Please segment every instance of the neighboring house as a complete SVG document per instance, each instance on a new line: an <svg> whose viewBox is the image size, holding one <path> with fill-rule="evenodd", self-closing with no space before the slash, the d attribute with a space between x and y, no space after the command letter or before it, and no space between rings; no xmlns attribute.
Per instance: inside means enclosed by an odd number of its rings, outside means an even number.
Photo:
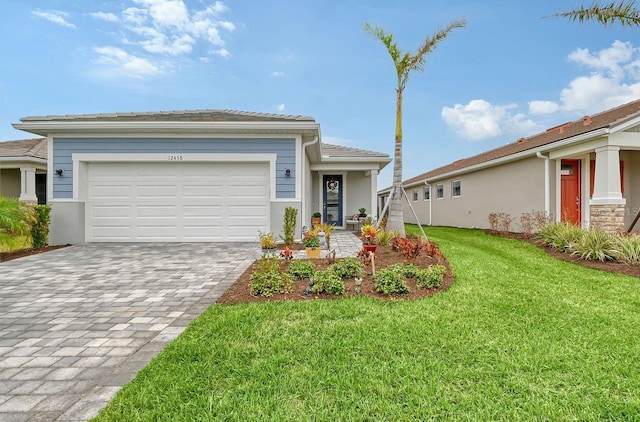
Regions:
<svg viewBox="0 0 640 422"><path fill-rule="evenodd" d="M5 197L16 198L23 202L45 204L47 200L46 192L47 152L47 138L38 138L30 139L0 142L0 195Z"/></svg>
<svg viewBox="0 0 640 422"><path fill-rule="evenodd" d="M171 242L256 241L259 230L281 234L285 207L298 209L298 237L303 225L310 225L311 215L316 211L324 211L324 220L344 228L346 218L362 207L376 209L377 173L392 160L387 154L322 144L319 124L311 117L222 110L179 111L26 117L13 127L49 138L48 189L52 215L50 239L52 244L94 242Z"/></svg>
<svg viewBox="0 0 640 422"><path fill-rule="evenodd" d="M404 181L404 188L421 224L475 228L488 228L489 213L500 212L510 214L517 222L524 212L543 211L558 221L567 221L587 227L595 227L611 232L627 229L640 209L640 99L604 112L551 128L544 132L478 155L463 159ZM391 187L378 192L380 210L388 198ZM407 202L403 200L405 221L416 222ZM519 228L515 223L511 228L516 232Z"/></svg>

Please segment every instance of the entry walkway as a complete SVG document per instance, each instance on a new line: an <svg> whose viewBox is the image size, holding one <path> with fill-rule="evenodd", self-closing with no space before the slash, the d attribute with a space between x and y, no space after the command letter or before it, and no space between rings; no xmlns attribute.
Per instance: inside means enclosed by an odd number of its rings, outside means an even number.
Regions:
<svg viewBox="0 0 640 422"><path fill-rule="evenodd" d="M362 242L353 232L345 230L335 230L330 237L330 250L321 250L321 258L323 258L329 254L334 249L336 253L336 258L355 257L362 248ZM296 259L302 259L306 258L306 253L305 249L300 251L296 251Z"/></svg>

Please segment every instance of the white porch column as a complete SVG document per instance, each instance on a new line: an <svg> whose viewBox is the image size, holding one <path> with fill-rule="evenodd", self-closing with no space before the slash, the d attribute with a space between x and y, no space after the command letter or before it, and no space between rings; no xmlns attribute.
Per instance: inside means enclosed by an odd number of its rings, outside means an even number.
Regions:
<svg viewBox="0 0 640 422"><path fill-rule="evenodd" d="M21 192L19 200L23 202L33 203L37 203L37 199L35 187L35 179L36 167L20 167L21 175Z"/></svg>
<svg viewBox="0 0 640 422"><path fill-rule="evenodd" d="M624 230L624 220L626 200L622 196L620 178L620 174L619 155L620 147L616 146L605 146L595 149L596 159L593 196L589 203L590 221L590 226L608 232L615 232Z"/></svg>
<svg viewBox="0 0 640 422"><path fill-rule="evenodd" d="M379 171L377 170L371 170L367 172L370 178L371 188L371 205L372 215L377 221L378 216L377 197L377 178Z"/></svg>
<svg viewBox="0 0 640 422"><path fill-rule="evenodd" d="M608 204L625 204L626 202L622 197L620 181L619 146L606 146L595 149L596 155L596 159L594 185L594 192L590 203L591 205Z"/></svg>

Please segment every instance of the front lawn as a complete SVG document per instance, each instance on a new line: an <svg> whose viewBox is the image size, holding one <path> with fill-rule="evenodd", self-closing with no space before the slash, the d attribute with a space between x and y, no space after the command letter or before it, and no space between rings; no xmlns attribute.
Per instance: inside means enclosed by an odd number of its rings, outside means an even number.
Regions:
<svg viewBox="0 0 640 422"><path fill-rule="evenodd" d="M640 284L637 278L607 273L556 260L534 246L524 242L488 236L480 231L429 227L426 235L437 242L452 266L457 278L451 289L423 300L390 302L361 297L325 301L268 303L212 306L114 398L96 420L320 420L333 421L459 419L488 420L632 420L640 417Z"/></svg>

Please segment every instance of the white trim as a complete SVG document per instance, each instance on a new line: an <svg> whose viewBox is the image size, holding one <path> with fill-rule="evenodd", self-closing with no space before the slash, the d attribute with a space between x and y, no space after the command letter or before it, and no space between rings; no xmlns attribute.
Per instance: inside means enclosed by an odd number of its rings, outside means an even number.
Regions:
<svg viewBox="0 0 640 422"><path fill-rule="evenodd" d="M371 160L361 163L353 163L354 159L344 163L329 163L325 162L321 163L311 164L310 169L313 171L323 171L327 172L348 171L368 171L379 170L377 166L375 167L370 165ZM345 165L345 163L352 163L349 165Z"/></svg>
<svg viewBox="0 0 640 422"><path fill-rule="evenodd" d="M53 178L55 174L54 167L54 148L53 144L54 142L52 137L48 137L47 140L47 176L47 203L52 202L54 198L54 185Z"/></svg>
<svg viewBox="0 0 640 422"><path fill-rule="evenodd" d="M451 198L460 198L461 196L461 180L459 179L455 179L451 181ZM454 195L454 188L453 184L456 182L459 182L460 194L456 195Z"/></svg>
<svg viewBox="0 0 640 422"><path fill-rule="evenodd" d="M192 162L269 162L270 186L270 201L276 200L276 163L277 155L274 153L186 153L182 154L178 153L73 153L72 156L74 177L73 178L73 198L79 198L79 187L81 163L102 162L165 162L169 163ZM86 177L84 177L82 182L86 181ZM175 157L181 159L170 159Z"/></svg>
<svg viewBox="0 0 640 422"><path fill-rule="evenodd" d="M295 139L295 190L294 196L296 200L301 200L302 196L301 191L302 193L302 140L301 136L296 136Z"/></svg>
<svg viewBox="0 0 640 422"><path fill-rule="evenodd" d="M6 157L0 156L0 164L7 162L11 163L16 162L25 162L33 164L45 164L47 163L47 159L39 158L35 157L21 156L16 156Z"/></svg>
<svg viewBox="0 0 640 422"><path fill-rule="evenodd" d="M444 191L444 183L437 183L436 186L436 200L442 200L445 198ZM438 194L438 186L442 186L442 197L439 197Z"/></svg>

